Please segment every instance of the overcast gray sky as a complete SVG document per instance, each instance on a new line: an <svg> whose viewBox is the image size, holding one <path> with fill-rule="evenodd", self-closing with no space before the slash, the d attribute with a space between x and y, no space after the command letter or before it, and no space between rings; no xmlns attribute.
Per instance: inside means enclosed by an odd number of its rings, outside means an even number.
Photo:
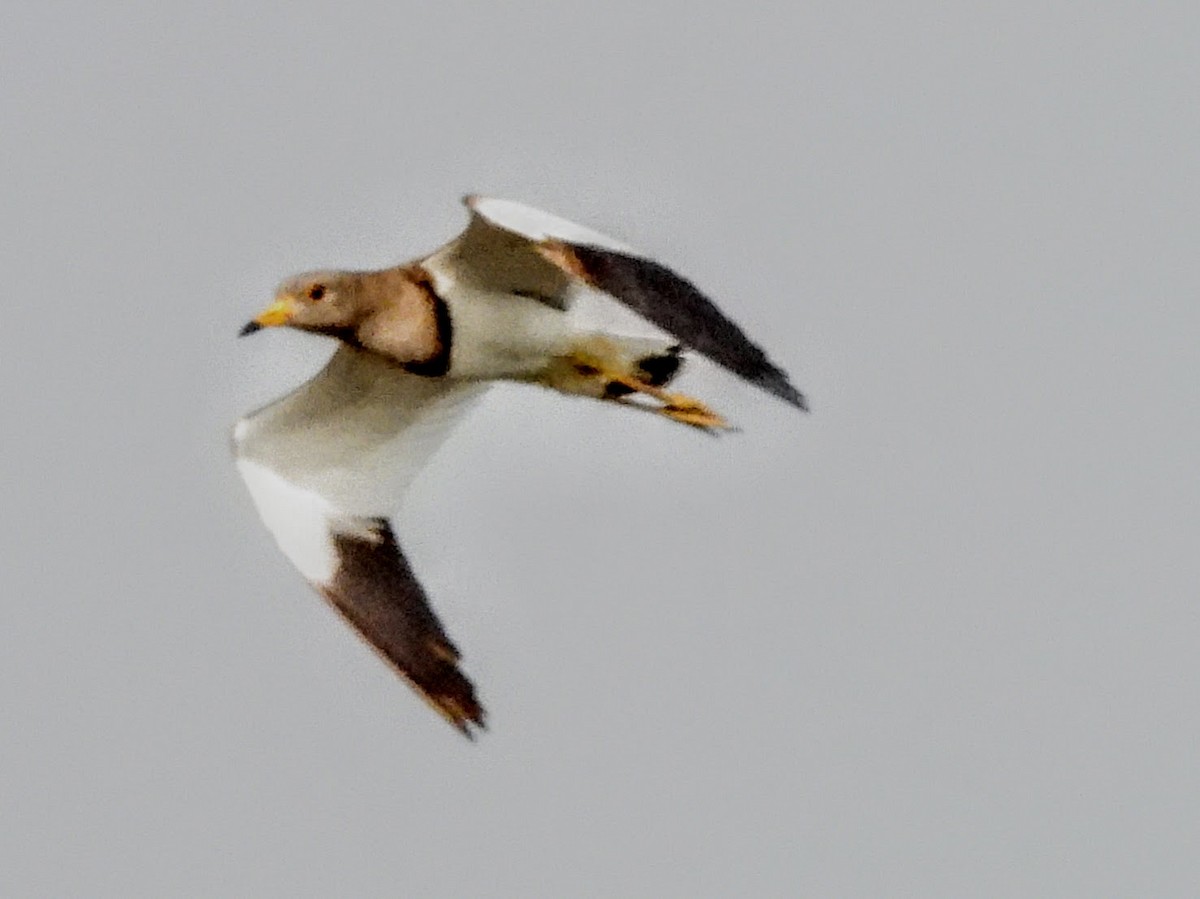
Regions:
<svg viewBox="0 0 1200 899"><path fill-rule="evenodd" d="M4 600L0 605L0 894L18 896L1186 896L1200 891L1200 610L1197 101L1200 13L1194 3L838 3L753 9L742 2L562 4L505 11L498 5L208 4L6 4L0 36L0 260L7 288L2 333ZM458 197L469 190L521 199L610 232L688 274L766 346L813 402L808 418L697 363L684 383L744 428L718 441L639 415L514 387L497 389L418 481L397 526L490 711L492 730L472 746L436 718L307 588L261 527L227 454L232 421L316 371L329 347L303 335L233 336L285 274L318 266L382 266L436 247L464 223Z"/></svg>

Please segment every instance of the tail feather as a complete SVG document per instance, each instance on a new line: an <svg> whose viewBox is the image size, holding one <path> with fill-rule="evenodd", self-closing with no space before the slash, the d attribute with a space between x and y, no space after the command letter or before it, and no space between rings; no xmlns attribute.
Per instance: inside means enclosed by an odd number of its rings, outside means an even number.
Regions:
<svg viewBox="0 0 1200 899"><path fill-rule="evenodd" d="M638 368L645 376L646 382L655 387L662 387L669 383L679 372L683 364L682 345L675 344L663 352L643 357L637 363Z"/></svg>
<svg viewBox="0 0 1200 899"><path fill-rule="evenodd" d="M670 382L680 370L683 362L681 345L667 340L593 332L581 336L569 353L556 357L548 367L539 374L538 380L562 392L602 398L616 398L635 391L626 381L658 388Z"/></svg>

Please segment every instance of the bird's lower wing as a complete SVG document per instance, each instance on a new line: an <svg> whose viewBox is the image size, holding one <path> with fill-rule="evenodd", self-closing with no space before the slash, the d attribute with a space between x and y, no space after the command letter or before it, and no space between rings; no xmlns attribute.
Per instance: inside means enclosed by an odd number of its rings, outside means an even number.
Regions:
<svg viewBox="0 0 1200 899"><path fill-rule="evenodd" d="M431 608L426 595L397 542L386 517L398 504L406 486L484 388L411 375L368 353L343 347L317 377L286 397L242 421L235 432L237 465L263 520L293 565L438 712L467 736L484 724L484 712L467 677L458 668L458 653Z"/></svg>
<svg viewBox="0 0 1200 899"><path fill-rule="evenodd" d="M799 408L807 409L803 395L791 384L787 376L749 337L692 283L661 264L600 233L558 217L512 201L468 196L465 201L472 213L472 221L463 235L446 249L455 248L452 257L443 250L426 260L427 267L451 264L484 277L497 270L522 273L536 295L535 285L557 285L554 303L564 303L565 288L553 278L555 273L603 292L690 347L754 385Z"/></svg>
<svg viewBox="0 0 1200 899"><path fill-rule="evenodd" d="M443 717L468 737L485 724L485 712L476 697L472 683L458 667L460 655L431 609L425 593L399 547L386 519L376 519L358 533L336 533L331 536L338 565L330 582L314 585L392 667Z"/></svg>

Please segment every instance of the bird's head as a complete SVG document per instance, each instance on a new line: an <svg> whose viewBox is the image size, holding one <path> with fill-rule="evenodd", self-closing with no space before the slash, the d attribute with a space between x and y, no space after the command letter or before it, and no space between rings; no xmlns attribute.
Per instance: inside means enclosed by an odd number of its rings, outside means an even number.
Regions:
<svg viewBox="0 0 1200 899"><path fill-rule="evenodd" d="M357 297L358 277L352 273L332 271L319 271L294 276L281 283L271 304L241 329L240 336L251 334L265 327L284 326L338 336L354 330L361 317Z"/></svg>

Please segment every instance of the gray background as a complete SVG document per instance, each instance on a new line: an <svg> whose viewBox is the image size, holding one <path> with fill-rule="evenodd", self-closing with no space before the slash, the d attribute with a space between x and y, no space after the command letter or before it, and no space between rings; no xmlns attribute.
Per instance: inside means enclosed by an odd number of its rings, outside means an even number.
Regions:
<svg viewBox="0 0 1200 899"><path fill-rule="evenodd" d="M721 896L1184 896L1200 892L1198 649L1197 67L1200 14L1193 3L835 3L753 10L742 3L492 5L322 10L285 5L5 4L0 43L4 595L0 613L0 890L4 895ZM474 746L456 736L344 628L276 551L229 464L227 430L241 412L297 384L329 351L321 341L277 332L239 343L233 334L286 273L318 265L381 266L428 250L457 231L467 190L523 199L611 232L687 272L769 348L813 400L809 418L697 364L685 383L745 428L719 441L618 410L517 388L499 388L423 475L398 524L491 712L492 730Z"/></svg>

